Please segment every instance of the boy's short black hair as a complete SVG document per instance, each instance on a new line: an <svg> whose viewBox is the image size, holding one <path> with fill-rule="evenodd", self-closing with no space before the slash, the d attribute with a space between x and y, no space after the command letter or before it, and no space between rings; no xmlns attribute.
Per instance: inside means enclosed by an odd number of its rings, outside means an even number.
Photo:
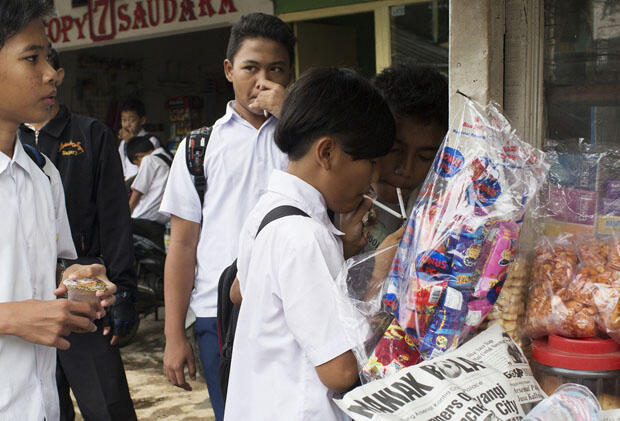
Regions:
<svg viewBox="0 0 620 421"><path fill-rule="evenodd" d="M2 0L2 4L0 7L0 48L2 48L8 39L15 35L25 28L31 21L38 19L43 19L54 14L54 8L52 2L48 0Z"/></svg>
<svg viewBox="0 0 620 421"><path fill-rule="evenodd" d="M143 117L146 115L144 103L140 100L136 98L131 98L124 101L121 105L120 112L127 111L133 111L137 113L139 117Z"/></svg>
<svg viewBox="0 0 620 421"><path fill-rule="evenodd" d="M226 53L226 58L232 62L241 45L245 39L252 38L266 38L277 42L283 45L288 51L291 67L294 62L294 48L296 39L290 27L280 19L275 16L262 13L252 13L243 16L232 26Z"/></svg>
<svg viewBox="0 0 620 421"><path fill-rule="evenodd" d="M448 126L448 79L432 67L417 65L411 62L402 62L385 69L375 77L374 84L384 97L396 117L407 117L419 122L426 124L434 123L447 130Z"/></svg>
<svg viewBox="0 0 620 421"><path fill-rule="evenodd" d="M154 147L150 140L147 136L134 136L125 144L126 154L131 163L135 163L138 153L143 153L153 151Z"/></svg>
<svg viewBox="0 0 620 421"><path fill-rule="evenodd" d="M282 107L282 112L276 128L275 141L279 148L293 160L298 160L306 154L316 140L323 136L332 136L344 151L355 159L369 159L386 155L392 147L395 137L395 125L393 117L387 104L378 91L364 78L350 69L316 68L305 72L293 86Z"/></svg>

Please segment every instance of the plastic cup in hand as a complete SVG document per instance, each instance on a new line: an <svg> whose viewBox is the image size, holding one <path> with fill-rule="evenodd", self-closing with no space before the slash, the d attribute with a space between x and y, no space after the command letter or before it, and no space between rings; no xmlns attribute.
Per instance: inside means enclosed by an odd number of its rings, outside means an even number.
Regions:
<svg viewBox="0 0 620 421"><path fill-rule="evenodd" d="M87 279L66 280L62 283L67 287L68 293L68 299L72 301L91 303L92 304L99 303L99 297L96 296L97 291L106 291L106 284L100 280L85 278ZM87 330L79 329L72 330L77 333L84 333L88 332Z"/></svg>

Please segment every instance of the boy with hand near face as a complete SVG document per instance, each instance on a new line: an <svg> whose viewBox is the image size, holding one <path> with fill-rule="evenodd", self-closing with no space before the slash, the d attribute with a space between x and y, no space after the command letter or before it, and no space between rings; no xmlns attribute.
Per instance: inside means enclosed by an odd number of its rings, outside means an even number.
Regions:
<svg viewBox="0 0 620 421"><path fill-rule="evenodd" d="M129 159L126 153L126 144L132 138L138 136L147 136L147 132L143 128L147 121L145 107L142 101L135 99L127 99L121 106L121 128L118 135L120 141L119 148L123 170L124 177L126 181L134 177L138 171L138 167L133 163ZM158 148L160 143L156 136L148 136L148 137L154 148Z"/></svg>
<svg viewBox="0 0 620 421"><path fill-rule="evenodd" d="M335 280L344 263L342 234L329 219L328 210L344 214L359 209L371 184L378 176L377 159L390 151L394 137L394 120L386 103L370 83L350 70L315 69L306 73L295 83L283 105L282 115L276 131L276 144L291 160L286 171L273 171L266 191L249 215L240 233L237 276L243 300L236 329L226 407L226 420L240 420L251 414L253 420L339 420L347 418L331 400L334 393L347 391L358 379L357 362L351 350L355 345L352 334L340 320L338 307L342 305ZM308 216L287 216L273 221L257 234L266 215L280 206L294 206Z"/></svg>
<svg viewBox="0 0 620 421"><path fill-rule="evenodd" d="M425 179L448 128L448 80L435 69L405 62L388 67L375 77L374 84L384 97L394 115L396 127L396 139L393 147L389 154L379 160L379 178L372 186L379 200L400 213L396 188L401 189L408 216L414 205L420 188ZM376 207L365 228L365 237L367 241L366 251L374 249L392 232L402 225L403 221Z"/></svg>
<svg viewBox="0 0 620 421"><path fill-rule="evenodd" d="M100 294L100 306L54 298L67 292L65 287L56 288L56 262L58 257L77 258L72 242L59 173L45 157L41 166L27 154L17 134L20 122L42 122L49 118L56 94L57 73L50 63L51 48L46 36L43 20L54 11L45 0L4 0L0 12L0 198L0 207L4 220L0 227L0 339L0 369L3 379L0 389L0 419L54 420L59 418L59 405L55 378L56 348L67 349L70 345L64 337L79 329L90 332L97 330L92 321L101 318L105 312L102 307L113 303L116 287L107 280L103 265L70 266L61 278L93 277L105 281L108 287L105 294Z"/></svg>
<svg viewBox="0 0 620 421"><path fill-rule="evenodd" d="M244 15L232 28L224 66L225 77L232 83L235 97L227 106L226 114L214 124L204 159L204 173L207 185L202 206L186 163L187 140L180 144L171 168L160 211L170 215L171 221L170 243L165 266L166 344L164 355L164 372L172 384L187 389L191 389L185 378L184 367L188 366L190 378L195 378L194 357L190 343L185 335L185 320L189 306L196 315L196 337L209 393L217 421L223 420L223 403L218 379L219 359L219 346L216 322L218 280L223 269L230 265L237 255L239 232L245 219L266 186L269 175L273 169L285 169L289 160L274 144L273 135L284 97L293 72L295 38L290 28L277 17L260 13Z"/></svg>

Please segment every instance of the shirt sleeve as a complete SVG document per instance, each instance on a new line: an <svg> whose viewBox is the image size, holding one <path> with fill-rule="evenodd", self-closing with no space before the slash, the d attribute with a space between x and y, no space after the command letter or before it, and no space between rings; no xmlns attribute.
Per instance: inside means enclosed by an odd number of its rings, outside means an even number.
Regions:
<svg viewBox="0 0 620 421"><path fill-rule="evenodd" d="M199 197L195 187L191 176L187 167L185 154L186 146L186 139L180 143L172 163L160 208L160 213L169 216L173 215L183 219L198 223L202 221L202 209Z"/></svg>
<svg viewBox="0 0 620 421"><path fill-rule="evenodd" d="M52 163L50 159L46 157L44 172L49 176L55 210L56 222L57 254L58 258L72 259L76 259L77 255L72 238L71 232L66 209L64 192L59 172Z"/></svg>
<svg viewBox="0 0 620 421"><path fill-rule="evenodd" d="M153 183L156 173L156 168L154 164L152 156L148 156L143 158L142 162L138 170L138 172L131 186L131 189L136 190L142 194L146 194Z"/></svg>
<svg viewBox="0 0 620 421"><path fill-rule="evenodd" d="M159 148L160 146L160 142L158 138L154 136L151 136L149 139L150 141L153 145L155 149Z"/></svg>
<svg viewBox="0 0 620 421"><path fill-rule="evenodd" d="M328 242L320 240L321 233L311 229L304 235L300 235L288 241L288 257L280 261L277 277L286 321L292 333L314 366L318 366L329 361L354 347L355 345L340 318L338 308L341 304L336 283L328 268L324 253L333 251L320 246Z"/></svg>

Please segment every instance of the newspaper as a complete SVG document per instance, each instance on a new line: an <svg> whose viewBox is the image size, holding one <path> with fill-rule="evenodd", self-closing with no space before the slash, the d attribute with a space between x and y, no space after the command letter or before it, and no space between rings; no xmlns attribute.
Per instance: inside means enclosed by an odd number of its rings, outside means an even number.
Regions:
<svg viewBox="0 0 620 421"><path fill-rule="evenodd" d="M349 392L335 402L346 413L355 420L394 421L411 420L443 421L454 420L463 421L520 420L540 401L547 397L534 378L526 358L520 349L498 324L494 324L457 349L441 356L404 369L393 375L361 386Z"/></svg>
<svg viewBox="0 0 620 421"><path fill-rule="evenodd" d="M601 411L600 421L620 421L620 409L610 409L612 410Z"/></svg>

